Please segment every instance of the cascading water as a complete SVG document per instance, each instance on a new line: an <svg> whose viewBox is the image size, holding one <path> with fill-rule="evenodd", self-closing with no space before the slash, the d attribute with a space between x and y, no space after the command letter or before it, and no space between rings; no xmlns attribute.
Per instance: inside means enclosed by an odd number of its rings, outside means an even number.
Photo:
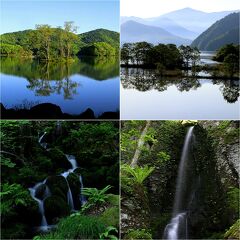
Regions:
<svg viewBox="0 0 240 240"><path fill-rule="evenodd" d="M31 197L37 202L39 207L39 211L41 215L41 225L37 228L41 231L47 231L53 227L55 226L51 225L48 225L44 209L44 203L45 199L49 197L51 194L50 190L46 184L47 178L42 182L37 183L34 187L30 188L29 189ZM72 167L66 171L61 174L60 175L64 177L66 181L68 188L67 197L69 206L72 211L75 211L73 197L72 192L67 179L68 175L74 171L78 166L75 157L72 155L68 155L66 154L65 156L70 163ZM40 137L38 141L39 143L44 149L49 150L47 147L48 146L46 142L43 142L44 137L48 133L44 132ZM44 191L42 197L36 196L36 195L38 188L42 186L43 185L45 186ZM86 201L85 197L80 194L80 199L81 205L85 204L87 202ZM82 192L83 184L81 174L79 178L80 184L80 193Z"/></svg>
<svg viewBox="0 0 240 240"><path fill-rule="evenodd" d="M47 133L48 132L44 132L43 135L41 135L38 141L41 146L45 149L47 148L47 143L42 141L45 136Z"/></svg>
<svg viewBox="0 0 240 240"><path fill-rule="evenodd" d="M39 211L41 215L41 224L39 228L39 229L43 231L47 231L49 228L50 227L47 222L45 215L44 207L44 203L45 199L51 195L50 191L47 185L44 184L46 183L46 178L43 182L37 183L34 187L30 188L29 189L31 197L36 201L37 201L39 207ZM43 199L41 199L36 196L36 192L39 187L43 185L45 185L45 186L45 189L43 195Z"/></svg>
<svg viewBox="0 0 240 240"><path fill-rule="evenodd" d="M79 180L81 185L80 198L81 205L84 205L87 201L85 197L82 193L82 190L84 186L83 183L82 177L80 174Z"/></svg>
<svg viewBox="0 0 240 240"><path fill-rule="evenodd" d="M65 179L67 183L68 189L67 197L68 199L68 203L72 211L75 211L74 205L73 198L70 186L69 185L67 178L69 174L73 172L77 167L77 163L75 157L72 155L67 155L66 153L66 157L71 164L72 166L72 168L68 170L61 174Z"/></svg>
<svg viewBox="0 0 240 240"><path fill-rule="evenodd" d="M187 175L187 167L189 159L189 155L194 126L193 126L189 128L185 138L184 145L182 152L180 163L178 170L177 180L176 187L174 203L173 210L173 215L170 223L165 227L164 234L164 239L175 240L179 239L180 233L185 236L180 238L188 239L187 220L187 211L184 205L185 205L184 198L184 194L186 185Z"/></svg>

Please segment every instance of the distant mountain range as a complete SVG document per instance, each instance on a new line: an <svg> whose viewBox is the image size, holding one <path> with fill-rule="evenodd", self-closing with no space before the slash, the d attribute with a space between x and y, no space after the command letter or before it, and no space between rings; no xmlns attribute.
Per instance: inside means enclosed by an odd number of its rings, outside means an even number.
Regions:
<svg viewBox="0 0 240 240"><path fill-rule="evenodd" d="M189 44L192 42L188 39L185 39L170 33L162 28L154 26L150 26L136 22L136 21L131 20L126 22L121 25L121 41L122 43L127 42L133 42L146 41L154 44L163 43L165 44L170 43L174 43L177 45L185 44Z"/></svg>
<svg viewBox="0 0 240 240"><path fill-rule="evenodd" d="M226 44L239 44L239 25L240 13L232 13L218 21L212 25L204 32L192 42L192 46L196 46L197 47L201 50L213 51L218 49L222 46Z"/></svg>
<svg viewBox="0 0 240 240"><path fill-rule="evenodd" d="M121 17L121 40L122 44L125 40L131 39L135 39L135 41L142 41L143 37L143 31L146 31L150 33L155 29L159 34L154 36L152 40L148 38L153 43L159 42L166 43L175 43L176 45L183 44L188 44L214 23L224 17L236 11L230 11L216 12L208 13L189 8L186 8L168 13L157 17L151 18L141 18L132 16L130 17ZM133 20L136 23L142 24L142 28L141 30L139 24L134 36L128 31L132 29L133 24ZM166 37L167 33L169 37ZM156 38L156 37L158 37L158 42ZM140 32L138 39L138 34ZM161 36L161 32L163 33ZM158 28L151 28L156 27ZM162 31L165 30L165 32ZM147 41L147 39L144 40Z"/></svg>

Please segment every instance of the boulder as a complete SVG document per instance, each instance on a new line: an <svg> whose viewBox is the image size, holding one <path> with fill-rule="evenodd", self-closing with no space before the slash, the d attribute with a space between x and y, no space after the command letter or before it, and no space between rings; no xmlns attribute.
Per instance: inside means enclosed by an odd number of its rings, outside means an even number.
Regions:
<svg viewBox="0 0 240 240"><path fill-rule="evenodd" d="M61 108L58 106L54 104L50 103L43 103L35 106L30 109L30 115L35 119L43 119L41 118L54 119L61 118L62 114Z"/></svg>
<svg viewBox="0 0 240 240"><path fill-rule="evenodd" d="M49 197L44 201L44 204L45 214L48 224L55 224L58 220L60 218L66 216L70 214L70 209L67 202L61 197L59 196L54 195Z"/></svg>
<svg viewBox="0 0 240 240"><path fill-rule="evenodd" d="M81 206L80 197L81 184L80 183L79 176L75 173L71 173L67 178L68 183L72 193L74 204L75 209L80 209Z"/></svg>
<svg viewBox="0 0 240 240"><path fill-rule="evenodd" d="M65 155L61 150L56 147L55 148L51 148L47 153L53 164L53 167L56 169L61 169L59 168L66 169L70 169L72 167L70 162L68 161L66 156Z"/></svg>
<svg viewBox="0 0 240 240"><path fill-rule="evenodd" d="M68 186L66 180L63 176L51 176L50 178L49 176L46 182L47 187L48 186L52 196L55 195L60 197L67 202L67 198Z"/></svg>

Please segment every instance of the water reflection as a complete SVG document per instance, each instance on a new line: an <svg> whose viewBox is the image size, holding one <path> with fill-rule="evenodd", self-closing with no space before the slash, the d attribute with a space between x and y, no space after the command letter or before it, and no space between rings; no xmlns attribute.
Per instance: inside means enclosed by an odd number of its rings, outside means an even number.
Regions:
<svg viewBox="0 0 240 240"><path fill-rule="evenodd" d="M214 85L220 85L219 89L222 94L223 98L229 103L234 103L238 100L239 96L239 80L226 80L204 79L200 79L196 76L191 75L191 77L178 78L176 77L164 77L156 76L153 70L135 69L129 69L121 68L121 81L123 89L135 89L142 92L153 90L156 90L160 92L166 91L170 87L174 85L180 92L187 92L191 90L196 90L200 88L205 83L210 83Z"/></svg>
<svg viewBox="0 0 240 240"><path fill-rule="evenodd" d="M119 64L118 59L114 57L104 58L77 58L72 62L43 62L32 59L26 59L5 57L1 59L1 81L2 103L8 108L21 105L22 101L44 103L52 103L60 106L65 113L78 114L90 108L98 115L110 111L115 111L119 109ZM102 97L105 96L105 101Z"/></svg>

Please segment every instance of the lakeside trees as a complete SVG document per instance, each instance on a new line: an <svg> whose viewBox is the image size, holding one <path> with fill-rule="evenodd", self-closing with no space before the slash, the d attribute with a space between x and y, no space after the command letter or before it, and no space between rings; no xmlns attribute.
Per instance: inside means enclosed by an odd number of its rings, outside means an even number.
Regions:
<svg viewBox="0 0 240 240"><path fill-rule="evenodd" d="M190 64L190 60L194 66L195 66L200 57L200 53L197 48L192 48L189 46L183 46L183 45L178 48L175 44L161 44L155 45L145 42L139 42L135 43L124 43L121 50L121 60L126 66L131 65L150 67L161 69L165 68L166 69L173 69L180 68L184 67L189 68Z"/></svg>
<svg viewBox="0 0 240 240"><path fill-rule="evenodd" d="M103 29L98 29L81 34L77 34L77 28L72 21L64 22L64 26L59 26L54 28L47 24L36 25L36 29L3 34L0 36L1 46L1 56L26 57L33 57L43 61L72 61L73 58L79 55L83 56L116 56L119 51L119 33Z"/></svg>
<svg viewBox="0 0 240 240"><path fill-rule="evenodd" d="M234 77L232 76L239 74L239 45L227 44L218 50L215 57L214 58L215 61L221 62L223 67L222 66L224 73L230 77Z"/></svg>
<svg viewBox="0 0 240 240"><path fill-rule="evenodd" d="M37 24L34 30L29 30L15 33L11 36L1 35L1 55L6 56L19 56L23 57L28 56L32 56L45 61L68 60L75 56L79 50L80 38L75 34L77 29L74 25L74 22L65 22L63 27L54 28L47 24Z"/></svg>

